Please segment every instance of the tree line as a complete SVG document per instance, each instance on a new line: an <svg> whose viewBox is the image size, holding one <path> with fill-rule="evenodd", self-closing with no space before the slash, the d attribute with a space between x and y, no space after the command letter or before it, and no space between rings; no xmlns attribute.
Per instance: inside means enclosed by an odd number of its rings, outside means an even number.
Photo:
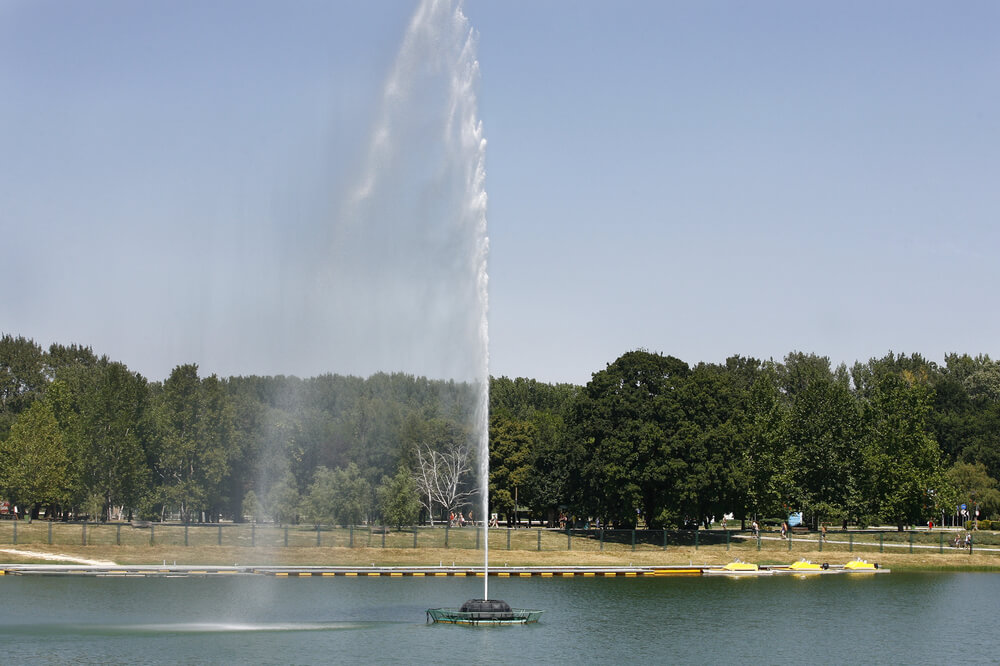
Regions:
<svg viewBox="0 0 1000 666"><path fill-rule="evenodd" d="M602 521L613 526L685 527L733 513L738 519L783 517L802 510L810 523L918 524L954 515L961 504L987 518L1000 512L997 478L1000 473L1000 364L984 356L949 354L941 366L918 355L889 355L833 369L828 358L794 351L779 362L733 356L722 364L700 363L692 366L675 357L639 350L626 353L597 373L584 388L546 387L527 380L493 380L491 428L494 503L512 509L511 487L518 489L518 504Z"/></svg>
<svg viewBox="0 0 1000 666"><path fill-rule="evenodd" d="M780 362L733 356L721 364L688 364L672 356L637 349L623 354L581 386L502 377L490 379L490 509L508 521L526 512L553 525L560 514L613 526L682 527L731 513L741 519L784 516L802 510L811 522L915 524L950 515L963 503L986 518L1000 513L1000 427L1000 364L985 356L949 354L941 366L918 355L896 355L834 368L827 357L793 351ZM151 381L87 347L55 344L44 350L30 339L5 335L0 340L0 496L37 515L159 519L347 523L378 522L393 525L449 519L450 514L478 509L475 455L475 390L465 383L383 373L364 378L328 374L315 377L201 377L195 364L178 365L163 382Z"/></svg>

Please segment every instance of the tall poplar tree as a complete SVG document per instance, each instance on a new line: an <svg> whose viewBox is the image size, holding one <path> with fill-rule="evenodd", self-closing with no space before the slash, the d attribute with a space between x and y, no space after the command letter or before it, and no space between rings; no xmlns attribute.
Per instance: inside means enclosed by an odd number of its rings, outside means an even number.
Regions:
<svg viewBox="0 0 1000 666"><path fill-rule="evenodd" d="M156 434L154 454L154 468L160 484L159 497L163 511L177 509L185 521L198 518L197 511L206 511L211 519L221 505L220 488L229 468L229 458L234 449L234 411L219 381L214 375L201 381L198 377L196 364L176 366L158 394L155 412Z"/></svg>

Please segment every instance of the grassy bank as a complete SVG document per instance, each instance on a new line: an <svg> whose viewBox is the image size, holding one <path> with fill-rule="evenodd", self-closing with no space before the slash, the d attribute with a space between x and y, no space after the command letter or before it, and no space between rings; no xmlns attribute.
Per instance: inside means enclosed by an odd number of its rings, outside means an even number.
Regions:
<svg viewBox="0 0 1000 666"><path fill-rule="evenodd" d="M425 566L448 565L482 567L482 551L437 548L401 549L324 547L304 548L189 546L108 546L104 545L20 546L5 545L4 548L69 556L90 560L103 560L125 565L154 565L163 563L184 565L383 566ZM735 548L712 546L695 549L690 547L653 551L577 551L491 550L491 564L499 566L596 566L724 564L737 558L761 564L782 564L801 559L838 564L860 557L897 571L946 571L951 570L1000 571L1000 559L993 553L974 553L970 555L965 551L938 553L849 552L844 550L757 551L755 547ZM21 556L3 552L0 561L15 564L47 562L44 558Z"/></svg>
<svg viewBox="0 0 1000 666"><path fill-rule="evenodd" d="M181 564L192 565L256 565L376 566L482 565L481 529L428 527L387 530L375 527L284 526L241 524L184 525L180 524L100 524L0 521L0 549L67 555L88 560L103 560L125 565ZM567 531L536 529L490 529L490 560L498 565L523 566L579 565L592 566L722 564L737 558L762 564L781 564L803 559L819 562L842 563L858 557L900 570L1000 570L1000 533L976 532L974 554L950 545L959 531L831 531L823 541L818 533L796 533L790 541L768 531L759 541L746 532L716 530L680 531L641 530ZM0 561L20 564L46 560L0 551Z"/></svg>

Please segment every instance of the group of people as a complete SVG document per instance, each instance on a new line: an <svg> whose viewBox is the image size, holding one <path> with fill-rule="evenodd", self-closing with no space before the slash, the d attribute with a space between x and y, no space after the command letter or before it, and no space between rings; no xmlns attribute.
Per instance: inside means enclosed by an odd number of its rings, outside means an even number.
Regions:
<svg viewBox="0 0 1000 666"><path fill-rule="evenodd" d="M783 521L780 527L780 539L787 539L790 528L787 522ZM760 529L759 523L754 519L751 524L751 530L754 537L759 537ZM826 540L827 528L825 524L822 524L820 530L820 538L823 542Z"/></svg>
<svg viewBox="0 0 1000 666"><path fill-rule="evenodd" d="M459 512L457 516L454 512L450 512L449 526L453 527L457 526L460 527L464 527L467 523L471 525L475 525L475 522L473 518L473 512L470 511L467 519L463 512Z"/></svg>
<svg viewBox="0 0 1000 666"><path fill-rule="evenodd" d="M961 534L956 534L954 541L952 543L953 547L958 548L967 548L971 553L973 545L973 540L971 532L967 532L963 541Z"/></svg>

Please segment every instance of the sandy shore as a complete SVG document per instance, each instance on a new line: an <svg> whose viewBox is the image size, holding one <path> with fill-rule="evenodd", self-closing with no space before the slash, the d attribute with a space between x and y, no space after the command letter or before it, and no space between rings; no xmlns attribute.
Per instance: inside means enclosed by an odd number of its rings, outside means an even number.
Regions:
<svg viewBox="0 0 1000 666"><path fill-rule="evenodd" d="M21 557L36 558L48 561L62 562L95 566L111 566L116 563L104 560L96 560L67 555L41 552L10 548L0 548L0 552L18 556Z"/></svg>

